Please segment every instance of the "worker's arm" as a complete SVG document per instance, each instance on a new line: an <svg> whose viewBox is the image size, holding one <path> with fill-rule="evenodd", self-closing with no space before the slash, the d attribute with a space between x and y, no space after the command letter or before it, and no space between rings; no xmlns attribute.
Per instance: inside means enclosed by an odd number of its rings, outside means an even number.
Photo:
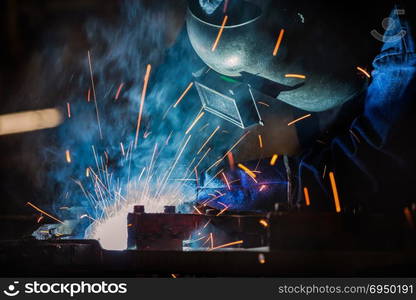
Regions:
<svg viewBox="0 0 416 300"><path fill-rule="evenodd" d="M412 197L413 190L416 185L414 173L416 166L414 135L414 124L416 109L415 103L416 97L416 59L414 39L414 33L406 20L411 18L409 9L404 16L393 12L391 16L394 21L383 37L388 38L385 42L381 52L375 59L373 65L372 80L366 95L363 114L356 118L350 127L342 134L333 139L326 147L320 147L311 151L304 156L299 169L299 175L301 182L299 189L299 201L303 201L302 187L308 187L311 198L311 205L321 209L334 210L333 193L328 175L331 170L335 179L343 209L391 210L402 209ZM400 32L405 32L405 36L399 36Z"/></svg>

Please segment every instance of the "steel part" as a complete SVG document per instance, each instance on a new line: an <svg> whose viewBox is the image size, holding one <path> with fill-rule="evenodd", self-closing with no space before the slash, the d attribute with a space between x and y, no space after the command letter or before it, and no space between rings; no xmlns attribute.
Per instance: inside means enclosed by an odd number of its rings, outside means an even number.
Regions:
<svg viewBox="0 0 416 300"><path fill-rule="evenodd" d="M164 213L170 214L174 214L176 211L176 207L174 206L164 206Z"/></svg>
<svg viewBox="0 0 416 300"><path fill-rule="evenodd" d="M134 208L134 213L145 213L145 207L142 205L135 205Z"/></svg>
<svg viewBox="0 0 416 300"><path fill-rule="evenodd" d="M204 217L202 216L186 214L164 213L141 214L133 213L129 213L127 217L128 221L128 249L147 250L182 250L182 246L183 240L187 239L191 233L203 225Z"/></svg>
<svg viewBox="0 0 416 300"><path fill-rule="evenodd" d="M245 244L234 247L251 248L262 247L267 246L268 241L267 234L268 229L263 226L258 222L266 216L262 215L223 215L219 216L218 211L212 215L192 214L160 213L129 213L127 217L128 221L128 249L133 249L149 251L159 250L163 251L174 250L179 251L183 250L183 242L188 240L194 239L191 235L204 232L205 236L210 233L215 236L215 244L216 246L238 240L243 240ZM198 243L188 242L188 246L195 248L209 248L210 244L204 244L203 239Z"/></svg>

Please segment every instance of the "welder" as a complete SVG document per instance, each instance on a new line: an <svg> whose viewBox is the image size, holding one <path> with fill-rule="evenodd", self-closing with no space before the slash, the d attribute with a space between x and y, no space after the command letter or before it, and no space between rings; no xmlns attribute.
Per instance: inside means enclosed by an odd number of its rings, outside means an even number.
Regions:
<svg viewBox="0 0 416 300"><path fill-rule="evenodd" d="M415 82L416 62L413 27L411 23L413 11L404 3L383 2L367 9L357 1L332 4L319 1L224 1L190 0L187 23L187 31L194 50L207 66L221 76L234 80L242 92L234 97L221 87L226 83L215 80L215 75L197 75L195 80L204 109L246 130L255 140L259 134L272 140L263 150L264 158L275 153L285 155L290 187L288 201L291 206L307 206L313 210L355 212L360 211L383 212L402 211L404 207L411 205L412 191L416 178L413 173L416 167L412 142L416 89ZM249 161L258 162L258 157L253 156L253 142L246 141L240 147L235 159L249 165ZM262 114L258 100L265 99L278 107L275 114ZM223 103L233 98L238 111L233 111ZM288 127L288 121L304 115L308 117ZM214 50L211 42L222 29L222 35ZM288 113L285 104L293 108ZM305 203L305 189L308 199Z"/></svg>

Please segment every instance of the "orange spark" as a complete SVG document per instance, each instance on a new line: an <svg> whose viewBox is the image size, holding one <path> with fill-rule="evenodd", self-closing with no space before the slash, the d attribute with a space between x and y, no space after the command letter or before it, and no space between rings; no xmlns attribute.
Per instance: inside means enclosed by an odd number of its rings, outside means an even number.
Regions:
<svg viewBox="0 0 416 300"><path fill-rule="evenodd" d="M211 240L211 237L208 236L208 237L202 245L203 246Z"/></svg>
<svg viewBox="0 0 416 300"><path fill-rule="evenodd" d="M221 197L222 196L217 196L213 194L208 194L213 197L203 202L202 204L205 208L207 205L207 204Z"/></svg>
<svg viewBox="0 0 416 300"><path fill-rule="evenodd" d="M247 131L237 142L233 145L223 157L221 160L225 158L228 154L229 153L245 138L250 132L251 131Z"/></svg>
<svg viewBox="0 0 416 300"><path fill-rule="evenodd" d="M205 229L207 226L211 221L210 219L203 227L202 229Z"/></svg>
<svg viewBox="0 0 416 300"><path fill-rule="evenodd" d="M30 202L26 202L28 203L26 204L30 206L39 212L58 222L62 224L64 224L64 222L58 219L47 213Z"/></svg>
<svg viewBox="0 0 416 300"><path fill-rule="evenodd" d="M280 47L283 37L285 30L283 29L281 29L279 35L273 52L273 56L276 56Z"/></svg>
<svg viewBox="0 0 416 300"><path fill-rule="evenodd" d="M69 150L66 150L65 155L66 153L66 159L67 163L71 163L71 155Z"/></svg>
<svg viewBox="0 0 416 300"><path fill-rule="evenodd" d="M216 216L220 216L221 215L227 210L228 210L229 206L225 206L225 208L220 211Z"/></svg>
<svg viewBox="0 0 416 300"><path fill-rule="evenodd" d="M67 110L68 118L71 118L71 111L70 104L71 103L67 102Z"/></svg>
<svg viewBox="0 0 416 300"><path fill-rule="evenodd" d="M91 90L89 87L87 95L87 102L90 102L91 98Z"/></svg>
<svg viewBox="0 0 416 300"><path fill-rule="evenodd" d="M213 235L211 232L210 234L211 248L212 250L214 243Z"/></svg>
<svg viewBox="0 0 416 300"><path fill-rule="evenodd" d="M196 210L194 211L197 211L198 214L202 215L202 212L195 206L192 207Z"/></svg>
<svg viewBox="0 0 416 300"><path fill-rule="evenodd" d="M175 274L171 274L172 278L177 278L177 276Z"/></svg>
<svg viewBox="0 0 416 300"><path fill-rule="evenodd" d="M222 172L222 175L227 186L230 191L231 189L231 188L228 180L224 172Z"/></svg>
<svg viewBox="0 0 416 300"><path fill-rule="evenodd" d="M305 75L295 74L285 74L285 78L293 78L306 79L306 76Z"/></svg>
<svg viewBox="0 0 416 300"><path fill-rule="evenodd" d="M217 126L216 128L211 134L201 147L197 153L198 155L202 150L205 146L206 146L216 133L219 130L220 126Z"/></svg>
<svg viewBox="0 0 416 300"><path fill-rule="evenodd" d="M340 200L339 199L336 183L335 179L334 174L333 172L329 172L329 175L333 192L334 199L335 203L336 211L337 213L341 212Z"/></svg>
<svg viewBox="0 0 416 300"><path fill-rule="evenodd" d="M216 202L224 207L227 207L227 205L219 201ZM220 192L220 194L221 194L221 193Z"/></svg>
<svg viewBox="0 0 416 300"><path fill-rule="evenodd" d="M268 186L266 185L261 185L261 188L260 186L259 192L261 192Z"/></svg>
<svg viewBox="0 0 416 300"><path fill-rule="evenodd" d="M270 105L265 102L260 101L256 102L267 107L270 107Z"/></svg>
<svg viewBox="0 0 416 300"><path fill-rule="evenodd" d="M404 213L406 220L411 228L413 229L414 227L414 222L413 218L412 213L408 207L405 207L404 209Z"/></svg>
<svg viewBox="0 0 416 300"><path fill-rule="evenodd" d="M301 117L295 120L288 123L288 126L290 126L300 121L309 117L311 117L311 114L307 114L307 115Z"/></svg>
<svg viewBox="0 0 416 300"><path fill-rule="evenodd" d="M303 192L304 190L304 194L306 206L310 206L310 200L309 193L307 187L304 187Z"/></svg>
<svg viewBox="0 0 416 300"><path fill-rule="evenodd" d="M199 113L188 129L187 129L185 133L186 135L189 134L189 133L202 117L205 113L206 112L202 112L200 113Z"/></svg>
<svg viewBox="0 0 416 300"><path fill-rule="evenodd" d="M262 219L258 222L264 227L266 228L270 225L269 224L266 220Z"/></svg>
<svg viewBox="0 0 416 300"><path fill-rule="evenodd" d="M234 158L232 152L230 152L227 154L228 162L229 160L229 165L231 170L234 170L235 164Z"/></svg>
<svg viewBox="0 0 416 300"><path fill-rule="evenodd" d="M360 67L357 67L357 70L364 74L366 77L371 78L371 75L364 69Z"/></svg>
<svg viewBox="0 0 416 300"><path fill-rule="evenodd" d="M262 137L261 135L258 135L259 143L259 147L262 148L263 148L263 144Z"/></svg>
<svg viewBox="0 0 416 300"><path fill-rule="evenodd" d="M241 244L245 241L241 240L239 241L237 241L225 244L209 249L209 251L212 251L217 249L224 248L229 246L238 245L236 244Z"/></svg>
<svg viewBox="0 0 416 300"><path fill-rule="evenodd" d="M44 218L43 215L40 215L38 219L37 217L37 223L40 223L43 218Z"/></svg>
<svg viewBox="0 0 416 300"><path fill-rule="evenodd" d="M248 168L242 164L240 162L237 166L244 171L256 182L258 182L254 179L256 178L256 174Z"/></svg>
<svg viewBox="0 0 416 300"><path fill-rule="evenodd" d="M151 66L152 65L148 64L146 69L146 73L144 79L142 92L141 97L140 107L138 116L136 132L135 139L134 148L138 147L137 146L140 128L143 110L144 102L146 94L147 88L151 70Z"/></svg>
<svg viewBox="0 0 416 300"><path fill-rule="evenodd" d="M192 82L191 82L182 94L177 101L173 106L173 108L176 108L178 104L182 101L185 96L189 91L192 87L194 83Z"/></svg>
<svg viewBox="0 0 416 300"><path fill-rule="evenodd" d="M207 172L213 168L213 167L217 166L220 162L224 160L225 156L226 158L230 152L233 151L233 150L250 132L251 131L247 131L231 148L227 151L225 155L218 160L206 170L204 171Z"/></svg>
<svg viewBox="0 0 416 300"><path fill-rule="evenodd" d="M274 154L271 159L270 164L272 166L274 166L275 165L277 160L279 156L278 154Z"/></svg>
<svg viewBox="0 0 416 300"><path fill-rule="evenodd" d="M221 197L225 195L226 194L221 193L219 190L215 190L215 193L218 193L220 196ZM226 206L224 204L221 205ZM222 171L221 170L221 172L222 172Z"/></svg>
<svg viewBox="0 0 416 300"><path fill-rule="evenodd" d="M124 83L121 83L119 86L115 96L115 100L118 100L119 96L124 85Z"/></svg>
<svg viewBox="0 0 416 300"><path fill-rule="evenodd" d="M249 173L249 176L256 178L256 174L248 168L242 164L240 162L238 165L239 169L240 168L246 172L248 175Z"/></svg>
<svg viewBox="0 0 416 300"><path fill-rule="evenodd" d="M86 177L89 177L90 175L90 169L88 166L86 169Z"/></svg>
<svg viewBox="0 0 416 300"><path fill-rule="evenodd" d="M259 263L261 264L265 264L266 262L266 261L265 257L263 253L260 253L258 256Z"/></svg>
<svg viewBox="0 0 416 300"><path fill-rule="evenodd" d="M208 237L202 245L203 246L210 241L210 237Z"/></svg>
<svg viewBox="0 0 416 300"><path fill-rule="evenodd" d="M212 47L211 51L213 52L215 51L217 47L222 34L225 26L227 22L228 18L228 17L229 16L225 15L221 26L216 39Z"/></svg>
<svg viewBox="0 0 416 300"><path fill-rule="evenodd" d="M151 133L151 131L147 131L143 134L143 138L146 139Z"/></svg>
<svg viewBox="0 0 416 300"><path fill-rule="evenodd" d="M322 178L323 180L326 174L327 167L325 164L322 176Z"/></svg>

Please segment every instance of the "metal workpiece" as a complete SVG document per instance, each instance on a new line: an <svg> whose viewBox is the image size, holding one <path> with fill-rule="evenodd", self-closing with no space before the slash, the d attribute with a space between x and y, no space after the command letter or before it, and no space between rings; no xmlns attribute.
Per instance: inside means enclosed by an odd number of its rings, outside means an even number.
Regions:
<svg viewBox="0 0 416 300"><path fill-rule="evenodd" d="M358 75L352 58L344 57L344 50L337 45L331 45L330 37L320 36L310 28L282 17L281 28L267 24L260 7L250 2L240 0L239 5L227 12L228 22L222 27L223 14L205 15L198 5L190 3L186 20L188 33L192 46L200 58L212 69L221 74L232 77L240 77L245 73L264 78L282 85L281 93L276 98L293 106L307 111L316 112L323 111L338 106L351 99L363 91L367 84L367 80ZM278 52L273 54L276 42L283 28L282 39ZM312 43L321 43L320 47L307 47ZM219 34L222 30L217 47L213 46ZM299 77L287 76L289 74L303 75ZM324 54L326 47L329 52Z"/></svg>
<svg viewBox="0 0 416 300"><path fill-rule="evenodd" d="M302 211L284 211L274 212L265 217L255 216L222 216L214 217L203 215L177 214L156 214L136 213L138 229L142 226L142 232L152 236L169 232L172 222L181 223L185 227L203 224L200 220L210 218L215 226L220 226L234 232L235 237L245 234L244 238L260 236L258 228L263 228L267 246L248 249L235 247L218 249L214 251L174 251L166 240L161 239L145 252L141 249L118 251L102 249L97 240L13 240L0 242L0 266L2 276L123 276L166 277L176 274L180 277L187 276L239 276L331 276L338 275L342 276L379 275L381 269L384 276L414 276L416 261L414 254L415 246L415 231L408 226L400 216L387 220L385 215L367 215L365 219L349 214L323 213L311 213L306 209ZM160 232L161 226L165 226L164 232ZM260 219L263 225L257 224Z"/></svg>
<svg viewBox="0 0 416 300"><path fill-rule="evenodd" d="M174 206L164 206L164 213L167 214L175 214L176 210L176 207Z"/></svg>
<svg viewBox="0 0 416 300"><path fill-rule="evenodd" d="M268 245L268 228L262 225L260 221L266 218L264 215L219 215L218 209L214 214L208 215L209 207L201 207L201 211L205 214L184 214L176 213L170 209L175 206L173 206L164 213L129 213L127 217L128 235L128 249L133 249L141 251L181 251L186 249L190 250L201 249L207 249L229 243L231 239L244 241L244 243L234 246L240 248L249 248L264 247ZM209 243L205 241L211 236L216 238Z"/></svg>
<svg viewBox="0 0 416 300"><path fill-rule="evenodd" d="M145 213L145 207L142 205L135 205L133 209L134 209L134 213Z"/></svg>
<svg viewBox="0 0 416 300"><path fill-rule="evenodd" d="M182 250L182 246L183 240L186 240L192 232L203 226L203 218L196 215L183 215L171 213L153 214L137 214L133 213L128 215L128 248L133 249L149 251L150 250Z"/></svg>

